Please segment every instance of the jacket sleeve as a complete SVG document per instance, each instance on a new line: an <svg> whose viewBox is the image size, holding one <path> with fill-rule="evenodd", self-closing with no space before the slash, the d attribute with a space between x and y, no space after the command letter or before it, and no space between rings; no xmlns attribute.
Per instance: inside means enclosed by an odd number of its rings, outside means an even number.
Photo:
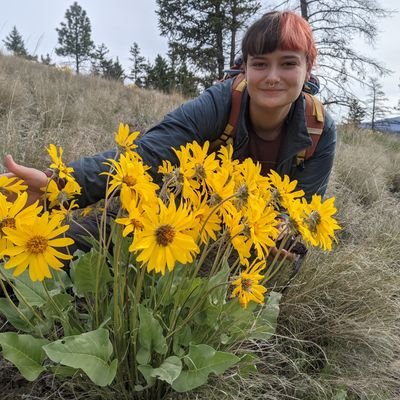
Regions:
<svg viewBox="0 0 400 400"><path fill-rule="evenodd" d="M141 156L145 164L151 167L150 172L157 183L160 181L157 171L163 160L169 160L174 164L177 160L172 148L177 148L195 140L201 144L207 140L212 141L219 137L226 126L231 105L231 80L215 85L206 90L198 97L185 103L174 111L166 115L162 121L149 130L135 142L138 146L137 151ZM110 150L96 155L82 158L70 164L74 169L74 175L82 189L82 193L78 200L79 207L83 207L96 202L105 197L106 187L106 177L98 175L109 168L103 164L106 160L117 156L116 150Z"/></svg>
<svg viewBox="0 0 400 400"><path fill-rule="evenodd" d="M298 167L295 177L298 181L298 188L303 189L307 200L310 201L313 194L317 194L324 196L327 187L335 156L336 140L336 130L334 122L331 116L327 112L326 114L324 128L323 132L316 149L312 157L304 162L304 167Z"/></svg>

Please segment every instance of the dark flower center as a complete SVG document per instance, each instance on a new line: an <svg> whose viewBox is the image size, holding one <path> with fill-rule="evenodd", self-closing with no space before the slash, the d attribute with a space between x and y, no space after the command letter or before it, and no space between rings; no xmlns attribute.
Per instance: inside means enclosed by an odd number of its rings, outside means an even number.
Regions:
<svg viewBox="0 0 400 400"><path fill-rule="evenodd" d="M253 283L251 279L243 279L242 277L241 284L243 291L250 292L251 292L252 286Z"/></svg>
<svg viewBox="0 0 400 400"><path fill-rule="evenodd" d="M167 224L159 226L155 232L157 244L161 245L165 247L169 244L172 243L175 236L175 230L171 225Z"/></svg>
<svg viewBox="0 0 400 400"><path fill-rule="evenodd" d="M15 219L11 217L6 217L8 218L4 218L0 223L0 230L5 227L15 229L16 227L15 223Z"/></svg>
<svg viewBox="0 0 400 400"><path fill-rule="evenodd" d="M48 241L45 237L41 236L34 236L27 242L26 246L29 252L34 254L38 254L42 253L47 249L48 245Z"/></svg>

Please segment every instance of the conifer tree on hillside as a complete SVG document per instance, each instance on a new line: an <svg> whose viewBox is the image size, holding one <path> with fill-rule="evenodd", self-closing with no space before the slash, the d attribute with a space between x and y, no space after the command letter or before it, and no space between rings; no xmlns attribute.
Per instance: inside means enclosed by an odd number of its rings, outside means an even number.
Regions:
<svg viewBox="0 0 400 400"><path fill-rule="evenodd" d="M91 72L95 75L105 75L106 71L110 68L110 60L106 57L109 52L109 50L105 44L101 42L101 44L97 46L92 54L91 63Z"/></svg>
<svg viewBox="0 0 400 400"><path fill-rule="evenodd" d="M174 72L175 90L184 96L189 97L194 97L199 94L197 85L198 83L198 79L193 72L189 70L186 63L181 63L178 68Z"/></svg>
<svg viewBox="0 0 400 400"><path fill-rule="evenodd" d="M378 80L378 79L373 77L369 79L369 89L368 98L367 102L369 106L369 110L368 115L370 116L371 124L371 129L374 130L376 129L376 122L381 119L385 118L386 115L390 112L390 108L385 104L388 100L385 95L382 84Z"/></svg>
<svg viewBox="0 0 400 400"><path fill-rule="evenodd" d="M61 22L61 27L55 29L58 33L58 41L59 47L55 50L57 55L69 57L73 57L75 65L75 70L79 75L81 64L91 58L92 53L94 46L91 36L91 26L90 21L86 14L86 11L75 1L66 12L65 15L66 22Z"/></svg>
<svg viewBox="0 0 400 400"><path fill-rule="evenodd" d="M108 59L108 64L104 73L103 76L108 79L111 79L123 82L125 78L125 75L124 70L120 62L119 61L118 56L115 61L111 59L109 61Z"/></svg>
<svg viewBox="0 0 400 400"><path fill-rule="evenodd" d="M55 63L53 63L51 58L48 52L46 55L46 56L41 55L40 58L40 62L43 64L50 66L55 66Z"/></svg>
<svg viewBox="0 0 400 400"><path fill-rule="evenodd" d="M366 115L366 110L355 97L350 102L348 116L347 114L346 122L349 124L359 125L363 119Z"/></svg>
<svg viewBox="0 0 400 400"><path fill-rule="evenodd" d="M105 44L102 43L98 46L97 46L92 54L91 63L91 73L95 75L104 77L104 78L117 80L122 81L125 79L125 74L122 66L117 56L115 61L111 58L107 57L109 50Z"/></svg>
<svg viewBox="0 0 400 400"><path fill-rule="evenodd" d="M15 56L27 57L28 56L28 52L25 47L24 41L21 34L20 34L17 29L15 25L9 34L3 41L5 45L7 50L12 51Z"/></svg>
<svg viewBox="0 0 400 400"><path fill-rule="evenodd" d="M157 54L153 65L149 65L147 73L145 80L145 87L148 88L161 91L168 94L171 90L173 85L173 72L168 63L168 61L159 54Z"/></svg>
<svg viewBox="0 0 400 400"><path fill-rule="evenodd" d="M143 87L144 83L145 74L147 66L146 59L141 55L139 46L135 41L129 51L131 56L129 59L133 64L131 68L129 78L139 87Z"/></svg>

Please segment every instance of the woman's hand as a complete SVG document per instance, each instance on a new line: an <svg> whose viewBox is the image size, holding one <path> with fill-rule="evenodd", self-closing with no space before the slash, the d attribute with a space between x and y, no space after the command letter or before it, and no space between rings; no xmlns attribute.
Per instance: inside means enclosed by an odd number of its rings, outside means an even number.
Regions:
<svg viewBox="0 0 400 400"><path fill-rule="evenodd" d="M5 166L9 172L1 175L9 177L16 177L22 179L28 187L27 191L28 195L28 199L27 206L31 204L40 199L40 198L43 193L40 189L47 185L48 178L44 172L34 168L26 167L22 165L15 163L11 155L6 155L4 161Z"/></svg>

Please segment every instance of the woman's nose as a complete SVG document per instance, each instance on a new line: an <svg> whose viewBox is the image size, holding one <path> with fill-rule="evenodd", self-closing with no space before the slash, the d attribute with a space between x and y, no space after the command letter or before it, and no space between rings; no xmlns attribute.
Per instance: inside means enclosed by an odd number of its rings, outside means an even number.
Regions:
<svg viewBox="0 0 400 400"><path fill-rule="evenodd" d="M270 67L272 68L269 68L265 77L265 80L267 84L272 85L277 84L280 80L279 72L277 67L273 66Z"/></svg>

